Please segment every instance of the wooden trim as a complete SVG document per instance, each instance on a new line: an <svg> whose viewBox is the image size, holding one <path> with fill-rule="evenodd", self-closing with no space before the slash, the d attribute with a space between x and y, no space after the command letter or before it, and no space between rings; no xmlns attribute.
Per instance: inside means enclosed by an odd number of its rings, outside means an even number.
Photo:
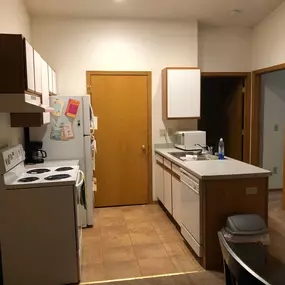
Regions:
<svg viewBox="0 0 285 285"><path fill-rule="evenodd" d="M181 120L186 119L201 119L201 117L170 117L172 118L167 118L167 120L176 120L183 119Z"/></svg>
<svg viewBox="0 0 285 285"><path fill-rule="evenodd" d="M35 91L33 95L37 95L38 97L42 97L42 93L38 92Z"/></svg>
<svg viewBox="0 0 285 285"><path fill-rule="evenodd" d="M252 73L252 110L251 131L252 129L251 138L251 163L255 165L260 166L261 161L260 160L261 152L260 154L261 148L261 142L260 138L262 133L262 129L260 124L261 110L261 95L260 93L261 75L281 70L285 70L285 63L281 63L283 64L276 65L261 69L255 70Z"/></svg>
<svg viewBox="0 0 285 285"><path fill-rule="evenodd" d="M161 73L162 79L162 114L163 120L167 120L168 118L168 103L167 88L168 76L167 69L163 69Z"/></svg>
<svg viewBox="0 0 285 285"><path fill-rule="evenodd" d="M260 92L261 76L255 73L253 73L252 81L252 114L251 127L252 131L251 140L251 163L257 166L261 165L260 164L260 132L261 128L260 123L261 108L260 103L261 105L260 98L261 100Z"/></svg>
<svg viewBox="0 0 285 285"><path fill-rule="evenodd" d="M249 72L201 72L201 76L204 77L245 77L249 75L251 73Z"/></svg>
<svg viewBox="0 0 285 285"><path fill-rule="evenodd" d="M249 163L250 161L250 152L251 146L250 142L251 134L251 92L252 76L251 72L201 72L201 77L243 77L245 80L245 84L244 117L244 129L243 150L243 161Z"/></svg>
<svg viewBox="0 0 285 285"><path fill-rule="evenodd" d="M253 73L258 74L263 74L272 72L276 71L283 70L285 69L285 63L281 63L283 64L280 64L272 66L265 68L254 70Z"/></svg>
<svg viewBox="0 0 285 285"><path fill-rule="evenodd" d="M147 76L151 75L151 71L86 71L87 79L87 85L90 85L91 83L91 76L94 75L116 75L120 76L123 75L140 76ZM88 79L89 77L89 81Z"/></svg>
<svg viewBox="0 0 285 285"><path fill-rule="evenodd" d="M164 164L157 160L156 159L156 164L157 164L162 167L164 168Z"/></svg>
<svg viewBox="0 0 285 285"><path fill-rule="evenodd" d="M178 180L180 181L180 177L176 172L172 171L172 176Z"/></svg>
<svg viewBox="0 0 285 285"><path fill-rule="evenodd" d="M243 161L247 163L250 163L250 150L251 144L250 146L251 128L251 97L252 81L252 77L251 73L247 73L247 75L245 78L245 84L244 105L244 126L243 147Z"/></svg>
<svg viewBox="0 0 285 285"><path fill-rule="evenodd" d="M30 90L32 89L27 88L25 92L28 94L32 95L36 95L34 94L38 95L34 92L36 91Z"/></svg>
<svg viewBox="0 0 285 285"><path fill-rule="evenodd" d="M91 76L94 75L116 75L121 76L119 75L140 76L147 76L148 85L147 104L147 121L148 129L147 133L148 139L148 146L147 150L148 158L148 199L149 203L153 203L153 182L152 169L153 165L152 158L153 153L152 148L153 150L152 143L152 72L150 71L86 71L86 93L90 95L89 88L91 84ZM92 95L91 98L92 100Z"/></svg>
<svg viewBox="0 0 285 285"><path fill-rule="evenodd" d="M170 169L165 165L163 165L164 170L170 174L172 175L172 170Z"/></svg>
<svg viewBox="0 0 285 285"><path fill-rule="evenodd" d="M270 189L267 191L272 192L280 192L284 189L280 188L276 188L274 189Z"/></svg>
<svg viewBox="0 0 285 285"><path fill-rule="evenodd" d="M200 68L198 67L166 67L163 69L168 70L178 70L176 69L181 70L194 70L192 69L196 70L200 70Z"/></svg>

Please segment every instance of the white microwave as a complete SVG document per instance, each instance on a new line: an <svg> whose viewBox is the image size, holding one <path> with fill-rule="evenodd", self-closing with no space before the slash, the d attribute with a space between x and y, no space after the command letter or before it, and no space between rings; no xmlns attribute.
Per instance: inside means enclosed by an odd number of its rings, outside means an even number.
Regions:
<svg viewBox="0 0 285 285"><path fill-rule="evenodd" d="M206 132L204 131L181 131L175 133L175 140L176 142L175 147L180 149L189 151L192 150L198 150L202 148L199 145L205 146L206 144Z"/></svg>

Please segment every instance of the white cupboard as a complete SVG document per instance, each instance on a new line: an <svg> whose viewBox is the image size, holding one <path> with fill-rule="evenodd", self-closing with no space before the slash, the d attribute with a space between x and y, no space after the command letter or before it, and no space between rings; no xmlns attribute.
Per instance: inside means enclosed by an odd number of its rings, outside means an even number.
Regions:
<svg viewBox="0 0 285 285"><path fill-rule="evenodd" d="M155 174L155 189L156 197L161 201L159 202L164 203L164 194L163 175L163 157L156 155Z"/></svg>
<svg viewBox="0 0 285 285"><path fill-rule="evenodd" d="M172 199L173 213L173 217L180 226L181 226L181 191L180 172L180 168L174 164L172 164Z"/></svg>
<svg viewBox="0 0 285 285"><path fill-rule="evenodd" d="M53 94L57 94L57 84L56 73L53 69L52 72L52 87L53 85L52 92Z"/></svg>
<svg viewBox="0 0 285 285"><path fill-rule="evenodd" d="M53 74L52 70L53 71L51 67L49 65L48 67L48 79L49 93L52 94L53 92Z"/></svg>
<svg viewBox="0 0 285 285"><path fill-rule="evenodd" d="M164 170L163 175L164 181L163 179L164 187L164 202L163 204L170 214L172 214L172 180L171 169L170 169L166 166L167 160L164 160Z"/></svg>
<svg viewBox="0 0 285 285"><path fill-rule="evenodd" d="M49 90L48 73L48 65L43 59L42 61L42 104L46 106L49 106ZM43 124L46 124L50 122L50 117L51 117L50 113L46 112L45 112L41 115L43 115Z"/></svg>
<svg viewBox="0 0 285 285"><path fill-rule="evenodd" d="M32 46L25 40L26 60L26 64L27 82L27 90L31 92L34 92L35 90L35 83L34 64L34 50Z"/></svg>
<svg viewBox="0 0 285 285"><path fill-rule="evenodd" d="M34 59L35 77L35 92L38 94L42 94L42 59L38 52L35 49L34 52Z"/></svg>
<svg viewBox="0 0 285 285"><path fill-rule="evenodd" d="M201 73L200 69L196 68L165 68L162 72L162 87L163 115L164 119L173 119L196 118L200 118L201 100Z"/></svg>

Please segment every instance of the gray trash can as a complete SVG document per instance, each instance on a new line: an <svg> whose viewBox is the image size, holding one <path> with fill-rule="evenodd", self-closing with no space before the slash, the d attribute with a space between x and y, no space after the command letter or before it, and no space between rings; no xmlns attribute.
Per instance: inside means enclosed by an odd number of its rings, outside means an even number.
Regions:
<svg viewBox="0 0 285 285"><path fill-rule="evenodd" d="M243 256L248 260L242 260L246 263L251 264L255 264L256 269L264 267L266 262L268 246L270 242L269 233L268 229L264 221L260 216L256 215L235 215L227 218L226 226L222 231L225 239L229 244L233 250L237 248L239 252L244 252Z"/></svg>

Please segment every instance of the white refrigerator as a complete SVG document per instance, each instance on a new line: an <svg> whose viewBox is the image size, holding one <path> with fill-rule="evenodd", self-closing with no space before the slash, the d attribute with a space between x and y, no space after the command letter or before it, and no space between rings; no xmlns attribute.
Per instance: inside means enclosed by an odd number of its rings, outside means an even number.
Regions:
<svg viewBox="0 0 285 285"><path fill-rule="evenodd" d="M93 220L94 197L93 186L93 167L94 165L92 149L92 134L94 118L90 102L90 96L86 95L86 96L54 96L50 97L50 106L54 108L55 111L51 114L51 123L39 128L30 128L30 140L43 141L43 150L47 151L47 156L46 160L79 160L80 168L84 173L85 177L85 185L86 209L81 205L81 215L82 227L93 226Z"/></svg>

